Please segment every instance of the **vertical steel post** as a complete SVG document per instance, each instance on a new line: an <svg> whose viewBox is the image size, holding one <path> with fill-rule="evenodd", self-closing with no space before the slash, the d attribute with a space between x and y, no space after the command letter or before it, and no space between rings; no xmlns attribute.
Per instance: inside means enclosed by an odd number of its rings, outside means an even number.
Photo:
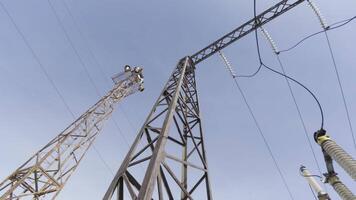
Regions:
<svg viewBox="0 0 356 200"><path fill-rule="evenodd" d="M326 178L326 182L330 184L338 194L343 200L356 200L356 196L347 188L347 186L342 183L334 169L333 164L334 159L355 181L355 175L356 169L355 160L333 141L329 137L324 129L322 129L314 133L314 139L321 147L324 155L324 159L326 164L328 174L325 174Z"/></svg>
<svg viewBox="0 0 356 200"><path fill-rule="evenodd" d="M188 177L187 174L187 164L186 166L183 162L181 165L182 171L181 178L181 182L184 188L187 189L187 181ZM187 162L187 146L186 144L183 148L182 153L182 161ZM187 127L184 127L183 130L183 135L184 141L187 141L188 135ZM181 191L181 199L184 199L186 195L185 195L183 191ZM187 102L185 97L185 101L187 104ZM187 112L186 108L185 111L186 112Z"/></svg>
<svg viewBox="0 0 356 200"><path fill-rule="evenodd" d="M192 61L188 56L180 60L156 102L114 178L103 198L104 200L115 199L136 199L140 200L163 199L193 199L194 193L199 187L205 189L205 197L196 197L200 198L212 199L211 194L203 138L195 77L195 67ZM187 178L192 173L196 174L199 178L188 182ZM137 173L145 169L145 174L143 178ZM174 164L177 164L182 168L178 171ZM201 187L205 181L206 187ZM180 176L183 180L178 180ZM137 169L138 165L142 168Z"/></svg>

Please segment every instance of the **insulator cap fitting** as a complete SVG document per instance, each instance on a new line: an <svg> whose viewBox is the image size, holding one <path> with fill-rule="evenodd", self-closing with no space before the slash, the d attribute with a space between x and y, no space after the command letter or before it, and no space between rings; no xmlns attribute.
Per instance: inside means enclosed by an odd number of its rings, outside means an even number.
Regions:
<svg viewBox="0 0 356 200"><path fill-rule="evenodd" d="M330 137L326 134L326 130L322 129L319 130L314 133L314 138L315 142L319 144L320 146L324 141L329 140L330 140Z"/></svg>
<svg viewBox="0 0 356 200"><path fill-rule="evenodd" d="M307 168L303 165L301 165L300 170L302 172Z"/></svg>

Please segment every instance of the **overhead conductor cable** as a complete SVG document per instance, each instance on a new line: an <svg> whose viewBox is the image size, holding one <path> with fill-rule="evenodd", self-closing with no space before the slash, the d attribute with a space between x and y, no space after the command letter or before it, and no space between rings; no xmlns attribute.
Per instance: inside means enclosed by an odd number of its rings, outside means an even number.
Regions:
<svg viewBox="0 0 356 200"><path fill-rule="evenodd" d="M325 152L329 155L356 181L356 162L354 158L349 154L345 151L333 141L330 138L327 134L325 130L321 130L315 133L315 139ZM320 11L312 1L308 0L309 5L317 16L324 30L330 52L333 62L334 67L337 77L343 100L346 112L349 122L351 132L354 139L354 136L350 118L343 90L341 83L340 78L335 60L333 53L328 36L326 32L327 26L325 21L322 16ZM354 141L353 139L355 146L356 147L355 139Z"/></svg>
<svg viewBox="0 0 356 200"><path fill-rule="evenodd" d="M315 152L312 146L312 143L308 135L308 131L307 131L305 123L301 113L301 111L298 104L291 86L290 82L286 76L285 78L286 82L292 98L294 103L300 120L304 131L305 136L307 139L309 147L313 155L314 160L318 169L320 175L322 175L322 172L318 162L316 156ZM270 45L272 49L276 56L283 74L287 74L286 73L284 66L281 61L279 54L279 51L276 44L269 33L265 28L261 26L260 29L262 33Z"/></svg>
<svg viewBox="0 0 356 200"><path fill-rule="evenodd" d="M108 82L111 87L111 83L110 78L107 77L104 72L103 67L98 60L89 44L89 43L79 25L73 14L65 0L62 0L63 6L67 12L71 19L79 34L86 46L88 51L96 65L104 79ZM115 134L119 133L118 137L122 137L127 147L129 148L129 143L115 118L115 116L113 116L112 121L118 132L114 132ZM132 124L123 108L119 105L117 106L118 110L121 110L124 116L129 123L130 126L133 130L133 128ZM52 10L55 12L55 9Z"/></svg>
<svg viewBox="0 0 356 200"><path fill-rule="evenodd" d="M229 72L233 79L235 84L241 95L247 107L250 114L253 119L257 129L259 133L262 138L265 145L273 162L275 167L278 172L291 200L294 200L294 198L287 182L285 176L284 176L280 167L265 136L260 125L259 124L256 117L253 112L251 107L248 102L246 97L242 89L239 85L236 79L238 77L233 69L233 68L222 51L219 51L219 54L224 63L226 68Z"/></svg>
<svg viewBox="0 0 356 200"><path fill-rule="evenodd" d="M334 159L352 178L352 179L356 180L356 162L354 158L340 147L337 143L330 139L325 130L322 127L319 131L315 132L314 137L315 141L319 144L322 150L324 155L324 159L327 167L326 181L333 187L340 197L344 200L355 200L356 196L341 181L334 170L333 163ZM347 117L355 148L356 150L356 144L353 129L351 122L349 113L338 70L335 59L330 42L327 32L328 28L325 21L322 16L320 10L316 7L315 3L308 0L308 3L318 18L321 25L324 31L330 53L340 89Z"/></svg>
<svg viewBox="0 0 356 200"><path fill-rule="evenodd" d="M350 116L348 107L346 101L346 99L341 81L341 79L333 51L327 31L328 31L330 27L327 24L324 18L316 4L310 0L308 0L308 5L310 6L317 17L323 29L323 31L325 35L328 47L332 61L335 72L340 90L344 106L351 134L355 150L356 150L356 142L355 135L351 121L351 117Z"/></svg>
<svg viewBox="0 0 356 200"><path fill-rule="evenodd" d="M303 38L297 42L297 43L290 47L286 49L282 50L279 51L279 53L290 51L292 50L301 44L308 39L317 35L318 35L325 32L323 31L328 31L337 29L342 27L348 24L354 20L356 19L356 16L353 16L353 17L339 21L336 22L328 26L326 30L319 31L309 35Z"/></svg>

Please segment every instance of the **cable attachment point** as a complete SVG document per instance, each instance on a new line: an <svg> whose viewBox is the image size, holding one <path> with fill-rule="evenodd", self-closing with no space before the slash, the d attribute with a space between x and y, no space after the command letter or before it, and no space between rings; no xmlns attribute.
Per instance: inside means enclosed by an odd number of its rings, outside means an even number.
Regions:
<svg viewBox="0 0 356 200"><path fill-rule="evenodd" d="M260 29L264 36L271 46L271 47L275 54L279 54L280 52L278 50L277 46L271 36L267 31L268 30L264 29L261 25Z"/></svg>
<svg viewBox="0 0 356 200"><path fill-rule="evenodd" d="M319 200L331 200L327 193L323 190L319 183L315 178L316 177L317 177L321 179L320 181L322 181L322 177L319 177L321 176L311 174L310 172L305 166L301 166L300 168L300 172L303 177L305 178L312 190L316 192Z"/></svg>
<svg viewBox="0 0 356 200"><path fill-rule="evenodd" d="M316 4L310 0L307 0L308 4L312 9L317 16L320 23L323 29L325 30L329 29L329 27L326 22L326 21L320 11Z"/></svg>
<svg viewBox="0 0 356 200"><path fill-rule="evenodd" d="M237 76L235 71L233 69L230 63L227 59L225 55L220 51L218 51L218 52L220 56L224 62L226 68L230 73L230 75L234 78Z"/></svg>
<svg viewBox="0 0 356 200"><path fill-rule="evenodd" d="M314 138L315 142L319 144L320 145L325 141L330 139L330 137L326 134L326 130L322 129L319 130L314 133Z"/></svg>

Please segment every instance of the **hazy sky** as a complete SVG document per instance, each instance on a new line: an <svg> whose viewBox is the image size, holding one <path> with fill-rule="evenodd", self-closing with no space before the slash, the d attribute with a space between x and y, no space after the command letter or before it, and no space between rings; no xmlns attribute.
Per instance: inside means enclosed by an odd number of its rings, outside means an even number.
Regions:
<svg viewBox="0 0 356 200"><path fill-rule="evenodd" d="M196 0L192 1L154 0L51 0L101 94L113 87L109 79L114 74L121 71L125 64L144 66L146 91L131 96L123 101L114 114L127 141L131 144L169 75L179 59L196 51L253 17L253 0ZM285 200L289 197L247 109L231 78L218 57L213 56L197 66L197 78L213 195L215 199L262 199ZM6 14L0 8L0 135L0 179L2 180L74 120L71 116ZM239 81L273 151L295 199L313 199L310 189L298 171L301 164L306 165L314 174L318 172L295 108L284 79L264 69L256 77ZM67 40L46 0L1 0L26 38L75 115L79 116L99 98L80 61ZM313 90L320 100L325 113L325 127L333 138L351 154L356 155L336 77L324 35L319 35L310 39L294 50L280 56L287 72ZM105 166L92 148L57 199L63 200L81 199L92 200L101 199L128 149L128 145L110 120L95 142L96 147L111 169ZM356 130L356 96L355 87L356 61L355 57L356 45L356 23L352 22L347 26L329 32L353 124ZM289 47L305 36L321 29L319 22L305 2L265 26L280 49ZM239 74L249 74L257 69L258 63L254 35L250 34L232 45L224 51ZM356 15L356 2L352 0L326 1L317 0L317 4L329 24ZM315 102L305 91L296 85L292 85L310 136L320 127L320 117ZM279 70L278 63L267 42L260 34L261 52L266 63ZM355 182L336 166L337 172L350 188L356 188ZM258 1L258 13L279 1ZM324 161L318 145L313 143L319 163L325 173ZM78 23L74 24L64 6L65 1ZM328 185L332 199L339 199ZM84 38L78 33L78 28L83 32ZM88 45L93 52L95 57L88 51Z"/></svg>

